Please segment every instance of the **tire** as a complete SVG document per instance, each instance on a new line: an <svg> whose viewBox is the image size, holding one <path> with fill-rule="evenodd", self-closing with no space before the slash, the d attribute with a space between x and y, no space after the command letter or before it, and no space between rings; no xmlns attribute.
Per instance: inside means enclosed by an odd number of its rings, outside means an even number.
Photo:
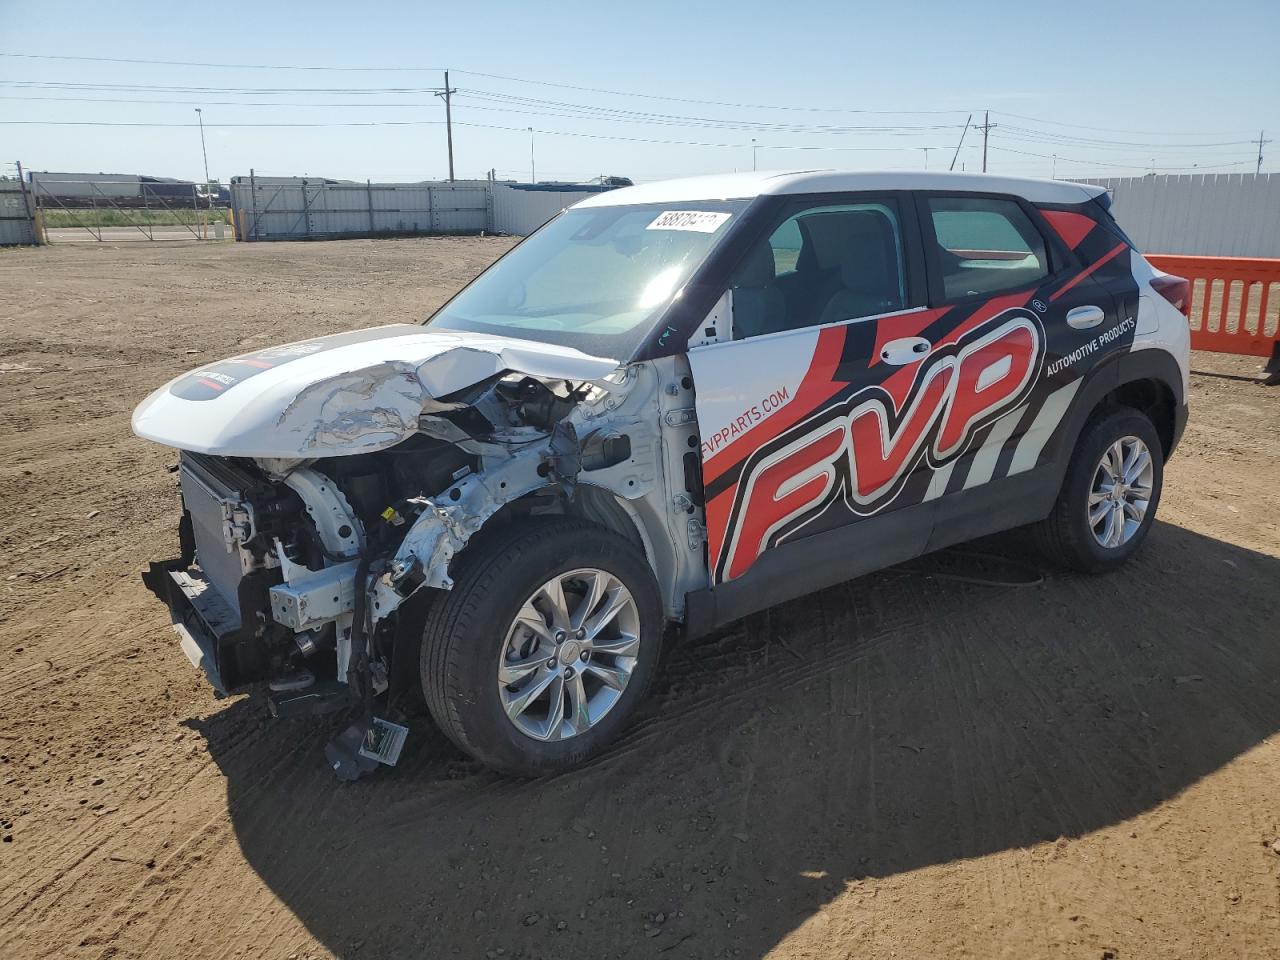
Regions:
<svg viewBox="0 0 1280 960"><path fill-rule="evenodd" d="M1156 430L1148 417L1133 408L1122 407L1109 409L1094 417L1082 432L1068 466L1061 490L1049 516L1032 528L1036 544L1047 559L1065 569L1087 573L1103 573L1119 567L1141 546L1155 517L1161 493L1163 473L1163 449ZM1120 499L1111 501L1099 492L1107 488L1111 470L1103 461L1118 446L1123 455L1141 445L1150 457L1150 472L1137 472L1135 486L1117 491ZM1125 524L1117 536L1110 518L1119 515ZM1135 518L1136 505L1146 499L1140 518ZM1096 511L1104 511L1097 525L1090 522ZM1101 499L1096 503L1090 503L1096 493Z"/></svg>
<svg viewBox="0 0 1280 960"><path fill-rule="evenodd" d="M662 645L663 613L657 582L643 554L631 542L599 526L562 516L526 519L477 537L458 558L454 587L432 604L424 624L419 666L424 697L435 722L459 748L495 770L513 776L534 777L566 770L596 754L615 737L645 696L656 671ZM558 693L565 717L555 726L555 697ZM560 607L551 602L552 582L560 583ZM593 583L599 595L593 606L586 597ZM619 612L606 618L606 605ZM586 633L604 620L592 637Z"/></svg>

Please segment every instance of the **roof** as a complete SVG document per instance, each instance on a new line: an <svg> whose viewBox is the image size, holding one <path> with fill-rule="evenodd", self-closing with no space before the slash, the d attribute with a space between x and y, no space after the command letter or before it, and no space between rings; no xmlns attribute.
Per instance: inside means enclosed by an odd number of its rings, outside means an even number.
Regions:
<svg viewBox="0 0 1280 960"><path fill-rule="evenodd" d="M718 199L749 199L759 196L854 191L905 190L940 190L1002 193L1020 196L1032 202L1079 203L1105 192L1102 187L1064 181L1005 177L987 174L915 171L853 172L830 170L768 171L704 176L656 182L612 191L585 199L574 206L588 207L681 202Z"/></svg>

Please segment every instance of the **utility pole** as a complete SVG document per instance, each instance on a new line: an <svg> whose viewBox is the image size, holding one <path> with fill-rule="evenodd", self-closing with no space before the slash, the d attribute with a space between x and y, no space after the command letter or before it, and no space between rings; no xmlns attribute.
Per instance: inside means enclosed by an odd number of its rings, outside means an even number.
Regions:
<svg viewBox="0 0 1280 960"><path fill-rule="evenodd" d="M989 130L997 126L990 123L989 118L989 111L984 111L984 123L981 127L983 134L983 150L982 171L987 173L987 156L988 136Z"/></svg>
<svg viewBox="0 0 1280 960"><path fill-rule="evenodd" d="M1263 145L1272 141L1264 140L1265 130L1262 130L1257 141L1258 147L1258 151L1255 174L1259 175L1261 171L1261 167L1263 160Z"/></svg>
<svg viewBox="0 0 1280 960"><path fill-rule="evenodd" d="M451 94L458 91L450 86L448 70L444 70L444 90L435 94L443 98L446 109L446 123L448 158L449 182L455 182L451 116Z"/></svg>
<svg viewBox="0 0 1280 960"><path fill-rule="evenodd" d="M919 148L924 152L924 170L928 171L928 152L935 148L929 147L923 147Z"/></svg>
<svg viewBox="0 0 1280 960"><path fill-rule="evenodd" d="M533 127L527 128L530 135L531 180L530 182L536 184L535 142L535 132Z"/></svg>
<svg viewBox="0 0 1280 960"><path fill-rule="evenodd" d="M198 116L201 137L202 151L206 188L207 191L210 180L207 158L207 153L201 108L197 107L194 109Z"/></svg>
<svg viewBox="0 0 1280 960"><path fill-rule="evenodd" d="M758 147L756 138L751 138L753 158L753 172L757 170L757 153Z"/></svg>
<svg viewBox="0 0 1280 960"><path fill-rule="evenodd" d="M953 158L949 167L949 171L953 171L955 163L958 158L959 149L960 150L972 120L972 114L970 114L967 120L960 139L957 145Z"/></svg>

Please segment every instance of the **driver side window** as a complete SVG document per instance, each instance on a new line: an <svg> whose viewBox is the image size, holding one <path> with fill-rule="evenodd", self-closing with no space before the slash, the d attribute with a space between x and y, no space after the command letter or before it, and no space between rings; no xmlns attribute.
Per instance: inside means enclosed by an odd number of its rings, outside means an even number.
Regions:
<svg viewBox="0 0 1280 960"><path fill-rule="evenodd" d="M903 237L895 203L875 201L810 207L788 216L770 235L749 251L732 277L734 340L873 316L903 309L906 303Z"/></svg>

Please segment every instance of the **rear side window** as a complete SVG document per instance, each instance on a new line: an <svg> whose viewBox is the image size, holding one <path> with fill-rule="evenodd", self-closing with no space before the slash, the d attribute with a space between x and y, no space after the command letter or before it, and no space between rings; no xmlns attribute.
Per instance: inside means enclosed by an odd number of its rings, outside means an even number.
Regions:
<svg viewBox="0 0 1280 960"><path fill-rule="evenodd" d="M1047 277L1050 272L1044 239L1018 204L1011 200L975 197L969 198L935 197L927 200L937 245L937 257L944 297L953 300L978 295L988 295L1030 286Z"/></svg>

